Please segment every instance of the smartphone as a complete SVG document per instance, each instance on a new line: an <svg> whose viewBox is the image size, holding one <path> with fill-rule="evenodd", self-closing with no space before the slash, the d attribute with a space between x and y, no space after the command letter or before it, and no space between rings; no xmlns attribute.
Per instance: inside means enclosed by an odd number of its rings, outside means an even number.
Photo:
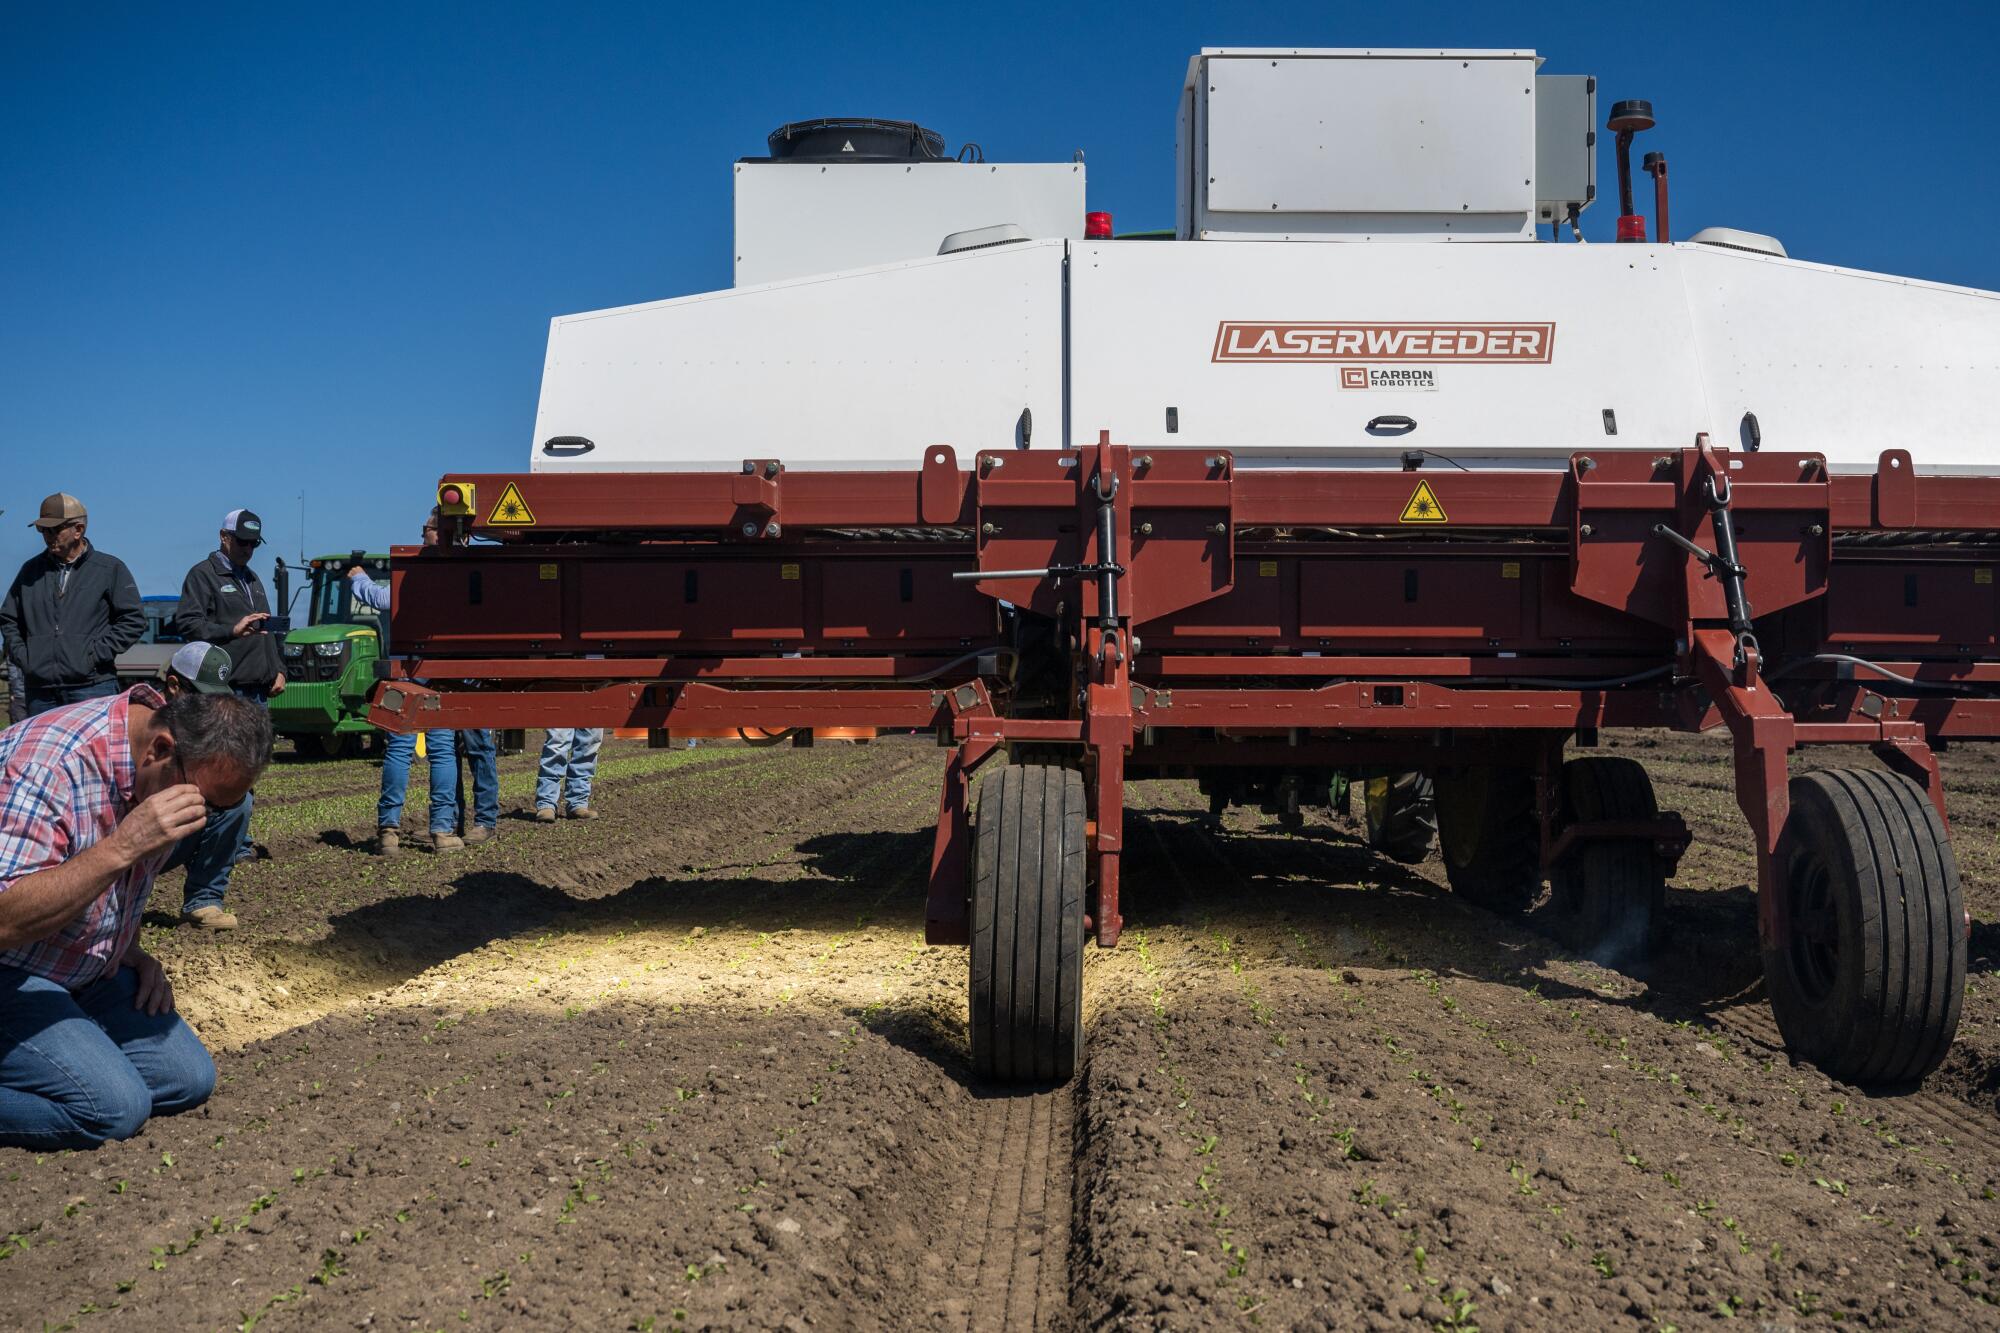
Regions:
<svg viewBox="0 0 2000 1333"><path fill-rule="evenodd" d="M292 627L291 617L287 615L271 615L261 624L264 631L281 636L287 634Z"/></svg>

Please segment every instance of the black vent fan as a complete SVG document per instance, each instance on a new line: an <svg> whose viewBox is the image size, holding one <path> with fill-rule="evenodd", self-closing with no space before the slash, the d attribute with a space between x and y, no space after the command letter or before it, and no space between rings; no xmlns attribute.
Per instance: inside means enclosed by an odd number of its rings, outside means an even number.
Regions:
<svg viewBox="0 0 2000 1333"><path fill-rule="evenodd" d="M940 161L944 159L944 137L913 122L842 116L789 123L772 132L767 139L772 160L826 162Z"/></svg>

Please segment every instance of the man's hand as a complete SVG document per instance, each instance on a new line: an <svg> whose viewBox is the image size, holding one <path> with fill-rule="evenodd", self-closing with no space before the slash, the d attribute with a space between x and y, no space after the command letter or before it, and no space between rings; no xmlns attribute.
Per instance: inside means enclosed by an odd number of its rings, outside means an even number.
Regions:
<svg viewBox="0 0 2000 1333"><path fill-rule="evenodd" d="M206 821L205 801L198 787L192 784L180 784L155 794L128 813L112 835L120 844L129 864L138 862L201 829Z"/></svg>
<svg viewBox="0 0 2000 1333"><path fill-rule="evenodd" d="M357 564L349 568L344 577L350 581L365 575L365 571L362 566Z"/></svg>
<svg viewBox="0 0 2000 1333"><path fill-rule="evenodd" d="M125 964L134 968L137 974L137 987L133 1008L152 1015L172 1013L175 1008L172 987L160 962L134 944L125 957Z"/></svg>
<svg viewBox="0 0 2000 1333"><path fill-rule="evenodd" d="M252 612L239 619L232 628L232 637L240 637L251 632L261 630L262 622L269 617L269 612Z"/></svg>
<svg viewBox="0 0 2000 1333"><path fill-rule="evenodd" d="M269 692L273 695L281 694L284 690L286 685L286 678L283 672L279 672L276 676Z"/></svg>

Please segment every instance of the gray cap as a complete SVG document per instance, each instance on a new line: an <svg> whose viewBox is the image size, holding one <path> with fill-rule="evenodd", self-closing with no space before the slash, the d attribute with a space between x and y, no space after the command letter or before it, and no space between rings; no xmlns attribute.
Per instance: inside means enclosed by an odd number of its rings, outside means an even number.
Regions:
<svg viewBox="0 0 2000 1333"><path fill-rule="evenodd" d="M181 646L174 654L169 664L169 670L187 686L202 694L230 694L233 688L227 683L231 669L231 661L227 652L213 643L195 642Z"/></svg>

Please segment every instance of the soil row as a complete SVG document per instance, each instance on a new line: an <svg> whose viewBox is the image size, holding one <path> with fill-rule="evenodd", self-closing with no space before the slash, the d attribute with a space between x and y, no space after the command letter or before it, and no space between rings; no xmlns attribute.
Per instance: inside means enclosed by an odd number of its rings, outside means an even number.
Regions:
<svg viewBox="0 0 2000 1333"><path fill-rule="evenodd" d="M911 744L710 756L608 775L594 824L528 825L467 854L379 860L325 836L365 837L367 822L287 835L231 892L247 926L235 939L152 931L224 1073L210 1106L89 1155L0 1152L0 1324L244 1326L938 1327L1663 1326L1738 1315L1767 1323L1974 1326L1992 1323L2000 1117L1951 1076L1910 1097L1868 1097L1783 1058L1756 980L1748 860L1709 755L1679 740L1642 749L1663 797L1716 843L1683 862L1667 955L1652 970L1606 971L1442 892L1435 862L1406 870L1372 856L1347 821L1320 819L1290 838L1245 811L1211 823L1188 785L1134 787L1124 945L1087 956L1088 1063L1070 1089L1020 1094L979 1086L966 1073L963 951L922 947L922 904L941 753ZM1962 859L1996 797L1985 753L1948 755ZM1986 1069L1994 964L1976 932L1967 1039L1946 1072ZM1968 901L1990 922L1995 882L1968 868Z"/></svg>

